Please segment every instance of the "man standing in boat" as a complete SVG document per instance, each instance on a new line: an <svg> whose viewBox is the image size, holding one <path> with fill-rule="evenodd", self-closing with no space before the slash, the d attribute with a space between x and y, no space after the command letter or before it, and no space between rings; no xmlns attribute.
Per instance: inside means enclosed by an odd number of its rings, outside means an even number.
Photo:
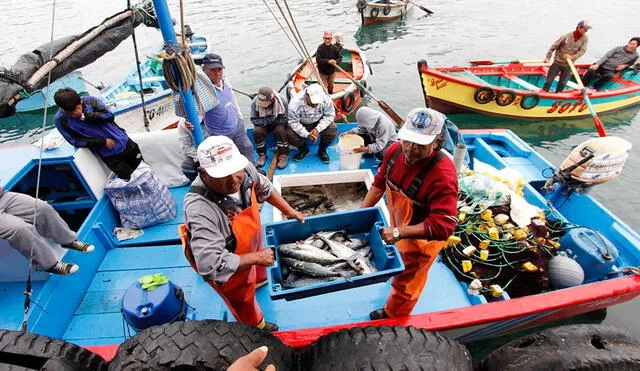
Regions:
<svg viewBox="0 0 640 371"><path fill-rule="evenodd" d="M318 155L323 163L330 163L330 158L326 151L328 147L337 135L337 127L335 123L335 108L331 98L327 95L319 84L312 84L290 99L288 110L288 124L289 126L287 130L289 143L298 148L299 150L294 157L294 161L301 161L310 151L306 141L308 139L314 142L320 139Z"/></svg>
<svg viewBox="0 0 640 371"><path fill-rule="evenodd" d="M27 258L31 256L38 267L50 273L60 275L67 275L75 273L79 268L76 264L62 262L57 259L49 245L42 237L50 238L64 248L76 250L82 252L90 252L94 250L94 246L77 240L76 233L71 230L67 224L53 208L48 203L25 194L7 191L0 187L0 239L6 239L10 245ZM34 220L34 207L38 211Z"/></svg>
<svg viewBox="0 0 640 371"><path fill-rule="evenodd" d="M563 92L565 86L571 75L571 70L566 59L569 58L574 62L586 52L588 44L588 40L587 31L593 27L588 20L582 20L577 25L575 30L563 35L554 42L549 49L544 60L545 63L548 63L553 53L554 60L548 71L547 77L542 89L549 92L552 82L559 73L559 80L556 86L555 93Z"/></svg>
<svg viewBox="0 0 640 371"><path fill-rule="evenodd" d="M289 154L287 135L287 105L284 100L274 89L265 86L260 88L257 95L253 100L251 106L251 121L254 125L253 135L258 157L256 163L256 167L260 167L264 166L267 157L266 150L266 138L269 132L275 132L277 144L277 154L278 158L277 167L282 170L287 166Z"/></svg>
<svg viewBox="0 0 640 371"><path fill-rule="evenodd" d="M612 79L616 73L620 72L634 63L638 57L637 49L640 42L640 37L632 37L625 46L618 46L608 51L602 58L592 65L589 68L582 78L583 83L586 87L594 78L599 78L593 85L594 89L598 90Z"/></svg>
<svg viewBox="0 0 640 371"><path fill-rule="evenodd" d="M386 193L391 227L384 228L381 233L386 243L396 243L405 264L405 270L391 281L392 289L384 307L370 313L371 319L406 316L410 314L416 304L427 281L428 271L448 238L454 232L457 222L457 172L451 159L443 152L445 116L437 111L427 108L416 108L409 113L402 128L398 133L400 143L393 144L387 151L373 183L361 206L366 207L374 206Z"/></svg>
<svg viewBox="0 0 640 371"><path fill-rule="evenodd" d="M86 147L102 159L105 164L121 179L128 181L143 159L137 144L129 138L125 131L115 123L113 114L97 97L89 96L80 97L75 90L68 88L62 88L55 93L54 98L56 105L60 108L54 117L54 122L58 130L67 141L75 147Z"/></svg>
<svg viewBox="0 0 640 371"><path fill-rule="evenodd" d="M198 146L197 153L199 163L198 176L184 199L186 227L181 232L185 246L185 254L194 268L222 297L237 321L272 331L277 331L277 325L266 322L255 296L256 284L266 281L265 266L274 265L274 253L272 249L263 249L261 223L259 209L261 203L267 201L289 218L303 222L303 215L290 206L272 185L266 177L258 173L255 167L240 153L235 145L229 138L222 136L210 136Z"/></svg>
<svg viewBox="0 0 640 371"><path fill-rule="evenodd" d="M332 32L326 31L323 36L323 43L318 46L315 56L318 69L323 83L329 94L333 94L336 69L335 64L340 64L342 60L341 48L333 44L332 45L333 37Z"/></svg>
<svg viewBox="0 0 640 371"><path fill-rule="evenodd" d="M253 147L247 135L242 114L232 87L224 75L224 66L221 58L218 54L208 53L203 59L202 68L217 90L218 104L213 108L206 112L204 116L204 123L209 135L224 136L229 137L236 145L239 150L251 163L255 162L253 151Z"/></svg>

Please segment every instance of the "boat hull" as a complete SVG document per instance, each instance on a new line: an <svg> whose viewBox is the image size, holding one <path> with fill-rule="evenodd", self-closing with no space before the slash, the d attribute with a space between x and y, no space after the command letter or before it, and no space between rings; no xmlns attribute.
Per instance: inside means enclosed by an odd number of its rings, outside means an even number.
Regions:
<svg viewBox="0 0 640 371"><path fill-rule="evenodd" d="M429 68L424 60L418 66L426 104L430 107L446 114L465 113L476 113L514 119L537 120L552 120L590 117L590 113L581 92L575 88L574 84L569 83L569 89L561 93L552 93L544 91L539 88L544 80L548 65L530 65L514 64L495 66ZM595 110L600 114L617 111L640 103L640 78L629 73L625 78L614 78L614 82L619 88L601 91L590 91L589 96ZM536 85L523 80L521 76L530 76L529 81L538 81ZM580 65L581 70L587 69L588 65ZM493 85L487 81L497 81Z"/></svg>
<svg viewBox="0 0 640 371"><path fill-rule="evenodd" d="M336 109L336 120L340 120L347 121L346 117L357 109L361 103L365 94L360 91L359 87L350 80L344 72L336 71L336 75L334 83L334 93L330 95ZM366 57L362 51L356 48L345 48L342 50L343 58L343 62L341 66L349 75L361 84L366 86L366 81L370 75L370 70L367 62ZM302 89L303 84L315 83L319 82L314 75L314 69L306 60L299 64L292 74L291 80L288 84L286 93L289 99L294 94L299 93ZM348 63L344 61L348 59Z"/></svg>
<svg viewBox="0 0 640 371"><path fill-rule="evenodd" d="M362 11L361 16L363 25L369 25L377 23L393 21L405 18L408 11L408 1L393 1L389 4L367 3L366 7Z"/></svg>

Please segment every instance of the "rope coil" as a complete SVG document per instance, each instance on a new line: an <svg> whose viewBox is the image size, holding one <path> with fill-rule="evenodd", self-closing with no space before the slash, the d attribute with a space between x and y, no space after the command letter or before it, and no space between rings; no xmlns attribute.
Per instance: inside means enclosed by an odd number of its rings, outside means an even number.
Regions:
<svg viewBox="0 0 640 371"><path fill-rule="evenodd" d="M166 82L170 89L176 92L181 92L185 93L195 85L196 74L195 65L189 51L189 48L175 45L165 46L165 55L163 59L163 74Z"/></svg>

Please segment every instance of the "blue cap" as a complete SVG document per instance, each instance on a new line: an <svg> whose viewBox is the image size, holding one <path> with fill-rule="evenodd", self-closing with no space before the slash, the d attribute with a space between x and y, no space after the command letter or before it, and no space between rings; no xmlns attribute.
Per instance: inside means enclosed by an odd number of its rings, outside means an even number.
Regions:
<svg viewBox="0 0 640 371"><path fill-rule="evenodd" d="M203 64L202 64L204 68L225 68L222 61L221 57L219 55L212 53L210 53L205 55L203 59Z"/></svg>

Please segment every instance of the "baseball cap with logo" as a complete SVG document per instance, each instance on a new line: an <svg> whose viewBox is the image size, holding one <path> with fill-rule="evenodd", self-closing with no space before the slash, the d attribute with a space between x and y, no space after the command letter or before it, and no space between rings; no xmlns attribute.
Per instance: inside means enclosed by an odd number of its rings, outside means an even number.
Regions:
<svg viewBox="0 0 640 371"><path fill-rule="evenodd" d="M398 135L399 139L409 141L421 145L427 145L432 143L441 132L446 118L442 113L429 108L417 108L410 111L405 120L403 127L399 130Z"/></svg>
<svg viewBox="0 0 640 371"><path fill-rule="evenodd" d="M216 178L223 178L241 170L247 166L248 162L247 158L241 154L232 140L225 136L210 136L201 143L197 149L197 156L201 167L205 169L209 176Z"/></svg>
<svg viewBox="0 0 640 371"><path fill-rule="evenodd" d="M323 102L324 98L324 93L325 95L323 88L318 84L312 84L307 87L306 92L306 93L309 97L312 104L318 104Z"/></svg>
<svg viewBox="0 0 640 371"><path fill-rule="evenodd" d="M257 97L257 102L260 106L264 107L268 107L273 103L273 99L275 94L275 90L269 87L261 87L258 92Z"/></svg>
<svg viewBox="0 0 640 371"><path fill-rule="evenodd" d="M221 57L219 55L212 53L207 53L203 59L203 64L202 64L204 68L225 68L222 61Z"/></svg>
<svg viewBox="0 0 640 371"><path fill-rule="evenodd" d="M576 29L577 28L583 27L588 30L592 28L590 21L586 20L581 20L577 25Z"/></svg>

